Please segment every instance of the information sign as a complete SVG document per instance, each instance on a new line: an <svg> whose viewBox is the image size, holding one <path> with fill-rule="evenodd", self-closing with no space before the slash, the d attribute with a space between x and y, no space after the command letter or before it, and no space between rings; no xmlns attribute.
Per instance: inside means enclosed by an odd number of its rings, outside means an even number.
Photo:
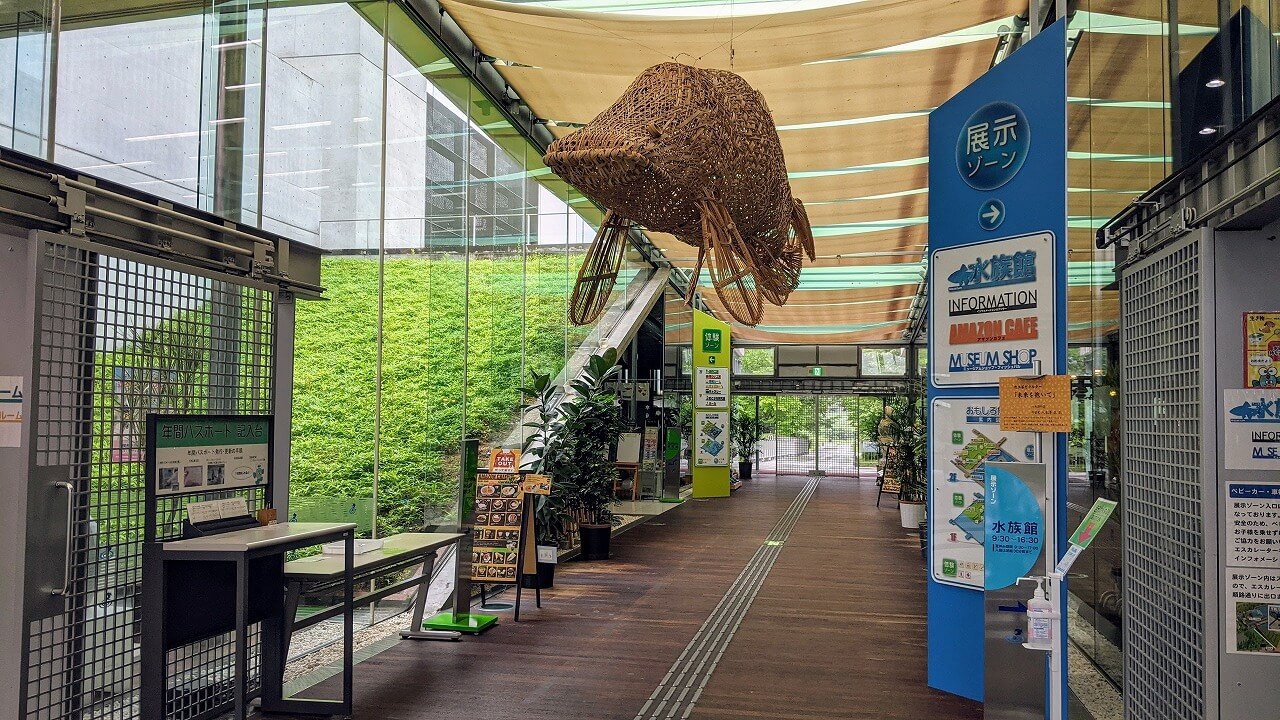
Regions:
<svg viewBox="0 0 1280 720"><path fill-rule="evenodd" d="M1069 540L1070 544L1084 548L1089 547L1101 529L1112 515L1117 506L1115 501L1098 498L1083 519Z"/></svg>
<svg viewBox="0 0 1280 720"><path fill-rule="evenodd" d="M1000 429L1007 431L1055 432L1068 433L1071 429L1071 378L1064 375L1030 378L1000 377Z"/></svg>
<svg viewBox="0 0 1280 720"><path fill-rule="evenodd" d="M1232 653L1246 653L1280 655L1280 543L1276 540L1280 535L1280 484L1233 482L1226 485L1224 569L1223 587L1225 591L1225 651Z"/></svg>
<svg viewBox="0 0 1280 720"><path fill-rule="evenodd" d="M700 411L695 413L696 446L697 450L696 465L706 467L727 467L729 463L728 434L729 412L704 412Z"/></svg>
<svg viewBox="0 0 1280 720"><path fill-rule="evenodd" d="M1272 388L1280 386L1280 312L1268 312L1252 311L1244 314L1244 386L1251 388Z"/></svg>
<svg viewBox="0 0 1280 720"><path fill-rule="evenodd" d="M1280 470L1280 389L1257 388L1228 390L1224 391L1224 429L1225 451L1224 464L1227 469L1258 470Z"/></svg>
<svg viewBox="0 0 1280 720"><path fill-rule="evenodd" d="M988 591L1016 586L1018 578L1027 576L1041 559L1045 541L1045 513L1048 467L1043 464L1021 464L993 463L988 467L985 491L985 586Z"/></svg>
<svg viewBox="0 0 1280 720"><path fill-rule="evenodd" d="M1001 430L1001 402L995 397L950 397L935 399L932 404L930 484L933 506L931 521L932 576L937 582L979 589L984 588L985 500L984 496L988 462L1038 462L1036 435L1028 432L1006 432Z"/></svg>
<svg viewBox="0 0 1280 720"><path fill-rule="evenodd" d="M725 367L698 367L695 378L695 407L702 409L712 409L727 408L729 404L729 370Z"/></svg>
<svg viewBox="0 0 1280 720"><path fill-rule="evenodd" d="M269 480L271 418L260 416L233 417L227 416L162 416L155 420L153 476L151 480L158 496L227 490L268 484Z"/></svg>
<svg viewBox="0 0 1280 720"><path fill-rule="evenodd" d="M976 386L997 384L1002 376L1040 374L1054 370L1055 274L1054 234L1048 231L935 250L930 261L930 358L928 363L935 386Z"/></svg>
<svg viewBox="0 0 1280 720"><path fill-rule="evenodd" d="M471 580L488 584L516 583L519 564L519 550L524 519L524 499L521 489L521 479L518 475L503 473L477 474Z"/></svg>
<svg viewBox="0 0 1280 720"><path fill-rule="evenodd" d="M24 377L20 376L0 376L0 447L20 447L23 424Z"/></svg>

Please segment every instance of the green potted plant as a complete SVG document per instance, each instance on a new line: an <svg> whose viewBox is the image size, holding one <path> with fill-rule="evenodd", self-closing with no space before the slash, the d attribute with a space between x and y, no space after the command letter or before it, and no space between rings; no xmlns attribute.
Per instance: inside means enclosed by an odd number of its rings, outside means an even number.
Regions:
<svg viewBox="0 0 1280 720"><path fill-rule="evenodd" d="M906 396L900 397L886 407L879 428L885 466L884 475L886 479L892 478L900 482L899 503L902 528L918 529L925 518L926 497L928 488L927 471L927 434L923 412L919 407L919 394L914 386Z"/></svg>
<svg viewBox="0 0 1280 720"><path fill-rule="evenodd" d="M552 494L544 499L535 513L535 531L539 538L566 540L576 529L580 537L583 559L606 559L612 527L616 520L610 508L616 471L610 455L623 424L616 397L605 386L620 373L615 349L590 357L580 376L569 382L566 390L555 387L547 376L534 374L532 386L524 390L529 402L526 426L531 431L524 444L523 467L552 477Z"/></svg>
<svg viewBox="0 0 1280 720"><path fill-rule="evenodd" d="M762 422L755 415L735 406L731 414L731 442L734 454L738 457L739 475L740 479L747 480L751 479L753 459L763 435L767 430Z"/></svg>

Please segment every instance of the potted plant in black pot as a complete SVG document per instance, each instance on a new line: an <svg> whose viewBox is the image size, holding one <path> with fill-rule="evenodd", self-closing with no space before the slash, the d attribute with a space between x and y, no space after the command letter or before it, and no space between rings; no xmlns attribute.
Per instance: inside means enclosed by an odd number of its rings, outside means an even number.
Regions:
<svg viewBox="0 0 1280 720"><path fill-rule="evenodd" d="M740 479L747 480L751 479L753 461L763 434L766 430L763 423L753 414L736 407L732 410L731 423L731 440L733 451L738 458L739 474Z"/></svg>
<svg viewBox="0 0 1280 720"><path fill-rule="evenodd" d="M610 510L615 469L610 453L623 425L616 397L605 389L607 383L620 373L616 350L610 349L589 359L580 376L569 382L567 390L556 387L548 376L533 373L533 382L524 392L527 400L525 425L530 431L524 444L522 468L552 477L552 495L541 498L535 512L535 529L539 542L565 542L575 530L580 534L583 559L603 559L608 557L608 547L614 516Z"/></svg>

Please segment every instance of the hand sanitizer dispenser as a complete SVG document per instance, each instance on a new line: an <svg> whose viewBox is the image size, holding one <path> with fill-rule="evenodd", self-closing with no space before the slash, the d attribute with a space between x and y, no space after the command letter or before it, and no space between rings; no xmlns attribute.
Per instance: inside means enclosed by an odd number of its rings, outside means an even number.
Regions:
<svg viewBox="0 0 1280 720"><path fill-rule="evenodd" d="M1048 651L1052 650L1054 629L1058 616L1054 611L1053 605L1044 588L1044 577L1035 578L1037 585L1032 597L1027 603L1027 641L1023 646L1029 649Z"/></svg>

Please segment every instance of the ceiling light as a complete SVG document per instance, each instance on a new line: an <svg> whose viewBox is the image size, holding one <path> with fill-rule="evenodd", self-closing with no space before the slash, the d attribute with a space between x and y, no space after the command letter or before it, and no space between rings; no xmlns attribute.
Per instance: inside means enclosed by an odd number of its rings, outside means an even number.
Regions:
<svg viewBox="0 0 1280 720"><path fill-rule="evenodd" d="M1198 131L1200 135L1208 136L1217 133L1217 129L1210 126L1206 126Z"/></svg>
<svg viewBox="0 0 1280 720"><path fill-rule="evenodd" d="M1219 88L1225 85L1225 81L1220 78L1213 78L1206 83L1206 87L1211 88Z"/></svg>

